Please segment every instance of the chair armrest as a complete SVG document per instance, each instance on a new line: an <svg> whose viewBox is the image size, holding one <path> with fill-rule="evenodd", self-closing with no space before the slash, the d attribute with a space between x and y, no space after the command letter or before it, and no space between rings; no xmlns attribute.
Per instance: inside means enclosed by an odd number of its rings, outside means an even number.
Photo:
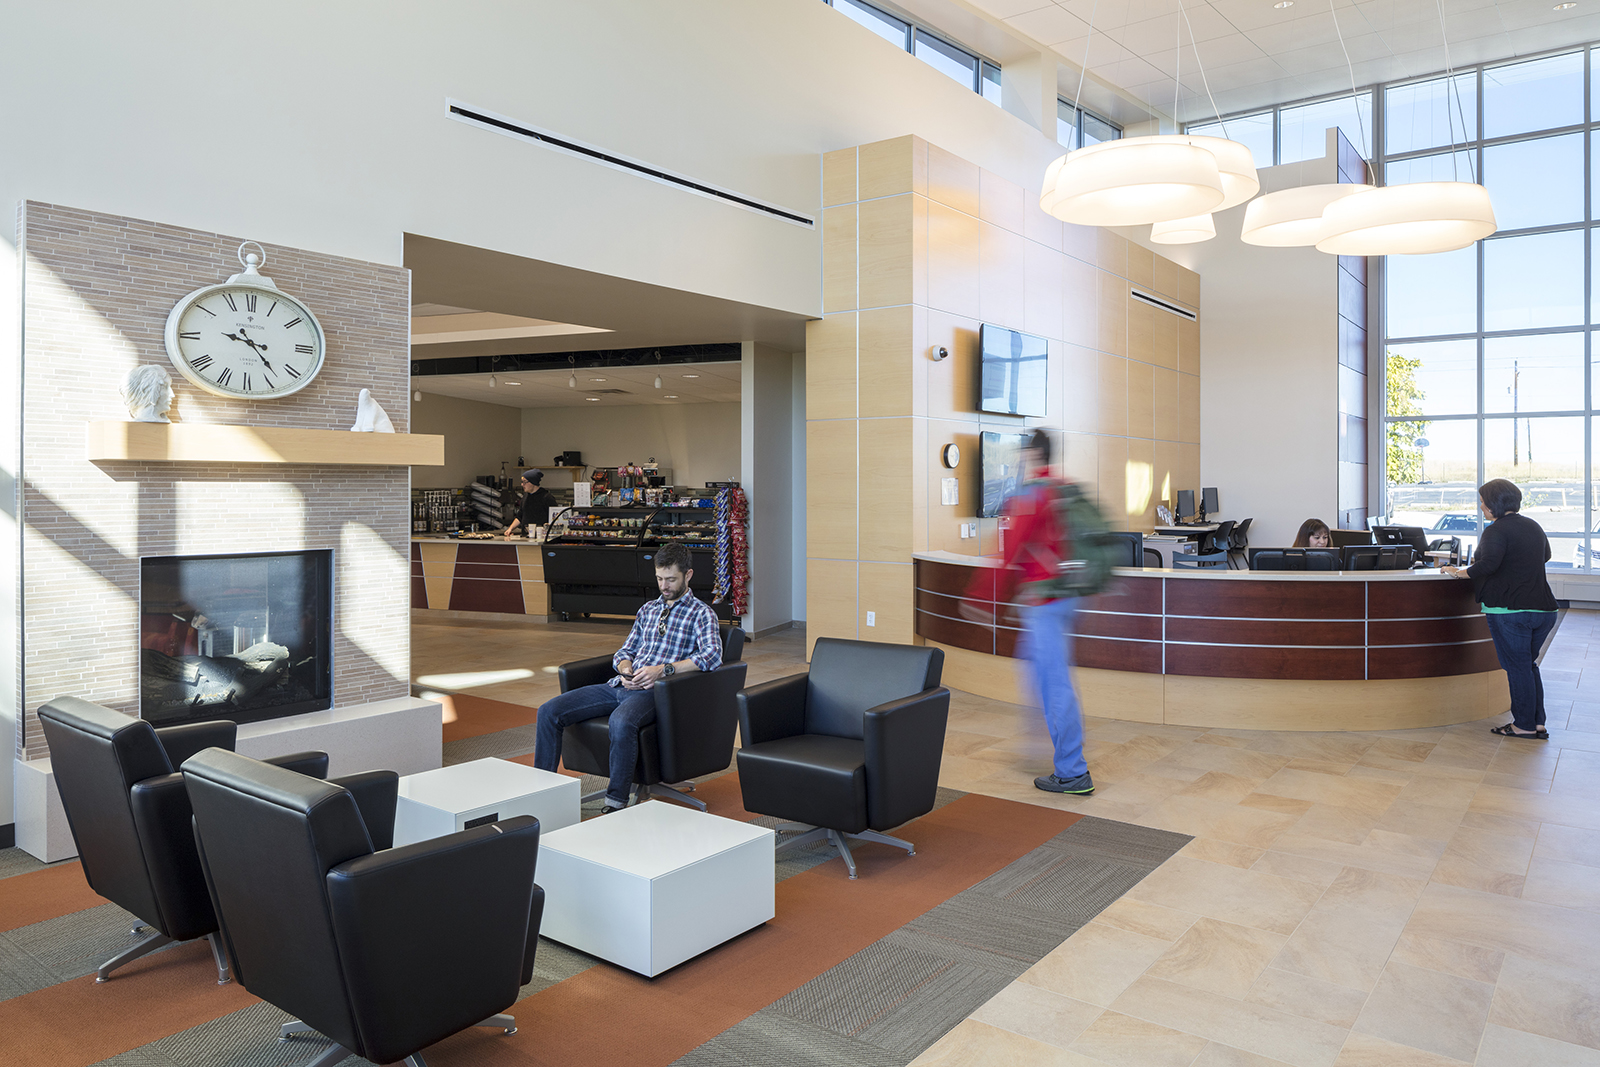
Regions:
<svg viewBox="0 0 1600 1067"><path fill-rule="evenodd" d="M561 692L565 692L588 685L605 683L617 672L613 669L611 656L597 656L560 665L558 671Z"/></svg>
<svg viewBox="0 0 1600 1067"><path fill-rule="evenodd" d="M739 730L740 744L746 747L806 732L806 687L811 675L792 674L787 677L752 686L739 694Z"/></svg>
<svg viewBox="0 0 1600 1067"><path fill-rule="evenodd" d="M330 756L326 752L306 751L265 758L263 762L299 773L317 779L326 779Z"/></svg>
<svg viewBox="0 0 1600 1067"><path fill-rule="evenodd" d="M950 702L949 690L941 686L866 710L864 717L864 744L869 826L880 831L890 829L931 810L935 799Z"/></svg>
<svg viewBox="0 0 1600 1067"><path fill-rule="evenodd" d="M228 720L216 720L155 728L155 733L167 755L172 769L176 770L191 756L206 748L216 747L232 751L236 746L237 724Z"/></svg>
<svg viewBox="0 0 1600 1067"><path fill-rule="evenodd" d="M517 1000L541 917L542 896L534 882L539 833L538 820L521 815L505 821L353 859L330 869L325 880L330 914L349 993L354 1030L372 1038L361 1054L377 1062L393 1062L476 1021L504 1010Z"/></svg>
<svg viewBox="0 0 1600 1067"><path fill-rule="evenodd" d="M215 913L204 881L192 827L192 807L181 773L176 772L139 781L129 791L129 802L157 911L157 915L138 914L175 940L189 940L217 930Z"/></svg>
<svg viewBox="0 0 1600 1067"><path fill-rule="evenodd" d="M379 770L356 773L327 780L332 784L341 786L350 791L366 826L375 852L392 848L398 793L398 773L390 770Z"/></svg>
<svg viewBox="0 0 1600 1067"><path fill-rule="evenodd" d="M660 780L673 783L723 770L731 764L738 719L737 693L742 689L749 665L732 662L709 672L694 671L657 681L653 686L657 715L657 740Z"/></svg>

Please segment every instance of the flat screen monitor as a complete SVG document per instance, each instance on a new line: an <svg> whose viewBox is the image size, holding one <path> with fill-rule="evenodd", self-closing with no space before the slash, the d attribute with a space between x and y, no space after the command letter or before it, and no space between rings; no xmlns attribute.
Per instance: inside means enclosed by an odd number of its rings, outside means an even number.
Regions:
<svg viewBox="0 0 1600 1067"><path fill-rule="evenodd" d="M995 517L1000 515L1004 501L1019 490L1023 477L1021 452L1030 435L993 432L983 432L980 436L980 464L982 475L982 496L978 513L980 517Z"/></svg>
<svg viewBox="0 0 1600 1067"><path fill-rule="evenodd" d="M996 413L1035 416L1047 416L1047 380L1048 362L1047 343L1044 338L983 324L980 333L980 411Z"/></svg>
<svg viewBox="0 0 1600 1067"><path fill-rule="evenodd" d="M1108 539L1118 543L1120 550L1115 562L1115 566L1143 568L1143 544L1144 537L1143 532L1114 531L1107 534Z"/></svg>
<svg viewBox="0 0 1600 1067"><path fill-rule="evenodd" d="M1373 529L1375 542L1380 545L1409 545L1421 556L1427 552L1426 532L1420 526L1382 525Z"/></svg>
<svg viewBox="0 0 1600 1067"><path fill-rule="evenodd" d="M1177 490L1176 495L1176 517L1178 521L1182 522L1196 514L1195 505L1195 496L1193 490Z"/></svg>
<svg viewBox="0 0 1600 1067"><path fill-rule="evenodd" d="M1373 536L1370 531L1362 530L1354 530L1337 529L1329 531L1331 548L1340 549L1348 545L1369 545L1373 543Z"/></svg>
<svg viewBox="0 0 1600 1067"><path fill-rule="evenodd" d="M1413 565L1414 551L1410 545L1352 545L1341 549L1342 569L1348 571L1377 570L1407 570Z"/></svg>
<svg viewBox="0 0 1600 1067"><path fill-rule="evenodd" d="M1214 487L1202 488L1201 504L1203 512L1210 516L1214 516L1220 513L1218 501L1218 490Z"/></svg>
<svg viewBox="0 0 1600 1067"><path fill-rule="evenodd" d="M1250 562L1252 570L1269 571L1333 571L1339 568L1340 557L1338 552L1330 549L1262 549L1252 555Z"/></svg>

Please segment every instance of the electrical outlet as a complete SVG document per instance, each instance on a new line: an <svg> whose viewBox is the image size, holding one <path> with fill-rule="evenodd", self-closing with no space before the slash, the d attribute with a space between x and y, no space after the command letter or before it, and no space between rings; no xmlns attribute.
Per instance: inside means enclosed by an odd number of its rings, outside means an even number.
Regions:
<svg viewBox="0 0 1600 1067"><path fill-rule="evenodd" d="M875 612L869 610L866 614L866 625L869 627L875 627Z"/></svg>
<svg viewBox="0 0 1600 1067"><path fill-rule="evenodd" d="M967 538L967 524L962 522L959 526L959 536L962 540Z"/></svg>

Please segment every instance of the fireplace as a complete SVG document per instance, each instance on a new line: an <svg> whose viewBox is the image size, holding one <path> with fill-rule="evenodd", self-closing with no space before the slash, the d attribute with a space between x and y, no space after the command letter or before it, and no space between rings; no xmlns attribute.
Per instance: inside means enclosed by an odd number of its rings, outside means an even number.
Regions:
<svg viewBox="0 0 1600 1067"><path fill-rule="evenodd" d="M140 716L160 726L211 719L250 722L330 708L332 693L332 552L324 551L142 558L141 563L140 651Z"/></svg>

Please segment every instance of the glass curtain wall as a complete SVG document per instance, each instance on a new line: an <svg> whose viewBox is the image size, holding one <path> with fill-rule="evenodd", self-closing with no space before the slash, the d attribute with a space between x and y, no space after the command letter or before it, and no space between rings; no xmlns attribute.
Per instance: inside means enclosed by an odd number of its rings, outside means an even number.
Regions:
<svg viewBox="0 0 1600 1067"><path fill-rule="evenodd" d="M1386 257L1383 268L1385 509L1394 520L1473 543L1481 532L1475 487L1491 477L1509 478L1524 491L1523 511L1544 527L1552 542L1551 569L1600 569L1600 493L1594 483L1597 405L1592 332L1600 306L1592 261L1600 199L1591 194L1593 132L1589 51L1579 50L1382 88L1382 133L1377 165L1386 185L1445 180L1483 181L1493 197L1499 231L1465 250L1435 255Z"/></svg>

